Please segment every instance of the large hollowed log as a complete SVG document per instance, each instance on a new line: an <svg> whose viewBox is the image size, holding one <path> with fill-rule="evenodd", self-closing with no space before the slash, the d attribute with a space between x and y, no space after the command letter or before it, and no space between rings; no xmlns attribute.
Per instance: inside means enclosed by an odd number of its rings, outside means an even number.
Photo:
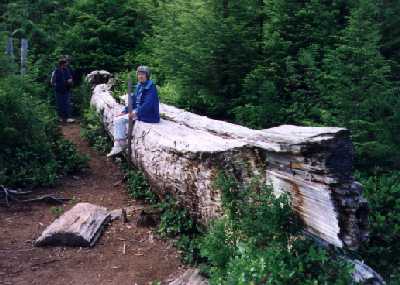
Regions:
<svg viewBox="0 0 400 285"><path fill-rule="evenodd" d="M226 170L242 181L246 181L256 176L272 185L276 193L287 192L291 195L294 209L304 221L308 232L338 247L346 246L355 249L366 236L366 202L361 198L362 187L352 179L352 158L353 152L348 130L341 128L319 128L301 127L285 125L265 130L255 130L198 115L160 103L161 122L157 124L137 122L134 127L131 159L137 167L144 171L153 186L160 194L171 193L190 210L192 215L205 223L210 219L221 215L220 193L215 189L214 182L219 170ZM111 95L110 86L103 84L95 86L90 103L101 115L104 124L111 136L113 128L113 117L121 111L122 107Z"/></svg>

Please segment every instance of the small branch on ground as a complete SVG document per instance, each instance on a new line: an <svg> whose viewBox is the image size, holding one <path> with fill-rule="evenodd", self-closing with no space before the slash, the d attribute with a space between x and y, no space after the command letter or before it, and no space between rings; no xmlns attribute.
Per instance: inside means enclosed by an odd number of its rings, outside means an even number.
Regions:
<svg viewBox="0 0 400 285"><path fill-rule="evenodd" d="M64 203L67 201L72 200L69 198L57 197L50 195L44 195L36 197L25 199L21 199L18 197L27 195L32 194L32 191L26 191L16 190L10 189L2 185L0 185L0 202L4 197L5 205L10 208L10 202L13 201L17 203L43 202L50 204L55 204L59 205Z"/></svg>

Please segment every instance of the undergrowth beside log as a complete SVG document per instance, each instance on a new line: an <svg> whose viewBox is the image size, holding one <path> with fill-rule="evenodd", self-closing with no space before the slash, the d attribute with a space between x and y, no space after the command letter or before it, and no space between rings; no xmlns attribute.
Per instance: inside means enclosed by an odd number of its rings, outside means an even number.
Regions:
<svg viewBox="0 0 400 285"><path fill-rule="evenodd" d="M150 185L142 171L128 167L126 162L122 161L121 167L125 174L127 184L128 194L135 199L140 199L158 209L160 214L158 227L156 231L160 237L173 239L175 245L181 252L182 261L186 263L200 267L204 275L210 278L211 284L335 284L349 284L351 277L352 266L341 259L335 257L334 253L316 245L302 235L301 225L291 209L287 195L282 195L278 198L273 195L271 189L256 179L245 184L238 181L232 176L223 172L218 175L215 184L221 194L224 213L223 217L210 223L206 230L190 217L189 212L170 196L164 197L162 201L151 190ZM105 130L101 127L100 119L91 109L86 116L86 128L83 133L97 149L105 151L104 139L98 136L106 136Z"/></svg>

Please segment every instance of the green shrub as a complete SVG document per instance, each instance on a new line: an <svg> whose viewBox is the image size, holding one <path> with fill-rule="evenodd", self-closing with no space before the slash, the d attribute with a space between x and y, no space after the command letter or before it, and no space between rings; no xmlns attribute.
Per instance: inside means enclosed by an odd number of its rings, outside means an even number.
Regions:
<svg viewBox="0 0 400 285"><path fill-rule="evenodd" d="M64 212L64 208L62 207L57 206L53 206L50 208L50 212L53 213L51 214L57 218L63 214Z"/></svg>
<svg viewBox="0 0 400 285"><path fill-rule="evenodd" d="M170 197L168 197L157 206L162 210L162 213L160 223L158 230L158 233L163 237L174 237L185 234L190 234L197 231L196 226L194 222L191 218L188 211L181 206L177 201Z"/></svg>
<svg viewBox="0 0 400 285"><path fill-rule="evenodd" d="M181 259L184 263L191 264L197 264L204 261L204 259L200 254L200 238L203 232L199 225L192 218L187 210L174 199L168 196L167 196L165 200L161 202L157 205L162 211L157 232L161 237L175 238L175 245L181 252Z"/></svg>
<svg viewBox="0 0 400 285"><path fill-rule="evenodd" d="M72 173L84 168L87 167L87 163L89 159L88 155L83 155L78 153L76 148L74 144L67 140L62 138L60 138L54 143L53 147L56 154L56 159L58 167L58 171L61 173Z"/></svg>
<svg viewBox="0 0 400 285"><path fill-rule="evenodd" d="M147 203L150 204L155 204L158 200L158 199L157 195L153 192L152 192L150 187L144 175L141 171L134 169L128 169L126 173L127 178L127 182L128 194L133 198L142 200Z"/></svg>
<svg viewBox="0 0 400 285"><path fill-rule="evenodd" d="M117 102L125 104L123 103L125 102L121 102L121 96L127 94L128 88L128 80L129 72L119 72L114 75L114 84L112 87L112 91L113 89L112 95ZM132 93L133 91L134 93L136 80L135 79L135 72L131 73L132 79Z"/></svg>
<svg viewBox="0 0 400 285"><path fill-rule="evenodd" d="M80 116L78 117L84 116L84 112L89 108L90 101L91 91L89 84L83 79L81 81L82 83L74 88L73 89L71 93L72 94L71 98L72 104L72 114L75 116Z"/></svg>
<svg viewBox="0 0 400 285"><path fill-rule="evenodd" d="M78 154L74 146L63 139L57 125L55 113L50 108L47 103L41 100L42 94L45 90L43 86L33 80L29 74L23 77L13 75L10 73L0 78L0 183L12 187L33 187L41 185L53 185L60 175L78 170L85 166L85 158Z"/></svg>
<svg viewBox="0 0 400 285"><path fill-rule="evenodd" d="M97 150L104 153L108 152L111 149L112 143L107 134L107 132L102 123L99 114L92 108L90 108L85 111L81 127L81 135L88 141L89 145L93 146Z"/></svg>
<svg viewBox="0 0 400 285"><path fill-rule="evenodd" d="M181 251L181 259L183 263L193 265L198 265L207 260L203 258L200 253L200 244L202 233L203 232L195 232L189 235L187 234L180 235L176 241L175 244L176 248Z"/></svg>
<svg viewBox="0 0 400 285"><path fill-rule="evenodd" d="M222 201L225 213L223 218L212 223L209 231L202 239L200 246L202 256L208 259L209 266L206 270L210 277L211 284L349 284L351 278L349 273L351 269L349 265L331 255L327 250L318 247L302 236L300 224L291 210L287 197L283 195L276 199L269 187L256 187L255 183L248 185L240 186L234 178L222 174L217 180L216 184L222 192Z"/></svg>
<svg viewBox="0 0 400 285"><path fill-rule="evenodd" d="M177 88L177 86L170 82L166 82L160 87L159 88L159 93L160 101L164 103L176 106L179 105L180 96L179 95Z"/></svg>
<svg viewBox="0 0 400 285"><path fill-rule="evenodd" d="M370 239L361 249L361 256L366 259L366 263L383 275L389 284L400 284L400 189L400 173L396 172L385 174L380 174L367 178L359 177L364 186L365 195L369 202L370 211L369 215L370 231Z"/></svg>

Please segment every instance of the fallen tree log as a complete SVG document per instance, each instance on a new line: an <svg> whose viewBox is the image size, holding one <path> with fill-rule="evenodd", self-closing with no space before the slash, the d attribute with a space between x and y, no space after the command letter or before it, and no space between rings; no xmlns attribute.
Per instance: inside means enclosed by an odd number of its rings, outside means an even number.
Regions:
<svg viewBox="0 0 400 285"><path fill-rule="evenodd" d="M137 122L133 131L132 162L145 173L154 189L160 194L171 193L200 221L205 223L221 214L220 194L213 184L220 170L228 171L241 181L247 181L253 177L258 176L272 186L276 193L287 192L291 195L294 209L304 221L307 231L335 246L356 249L367 236L366 226L367 220L367 203L362 197L362 188L352 177L352 162L353 150L348 130L341 128L319 128L301 127L285 125L265 130L255 130L198 115L160 103L161 120L160 124L152 124ZM106 84L94 86L91 103L101 115L104 125L112 136L113 118L122 108L111 95L110 86Z"/></svg>

